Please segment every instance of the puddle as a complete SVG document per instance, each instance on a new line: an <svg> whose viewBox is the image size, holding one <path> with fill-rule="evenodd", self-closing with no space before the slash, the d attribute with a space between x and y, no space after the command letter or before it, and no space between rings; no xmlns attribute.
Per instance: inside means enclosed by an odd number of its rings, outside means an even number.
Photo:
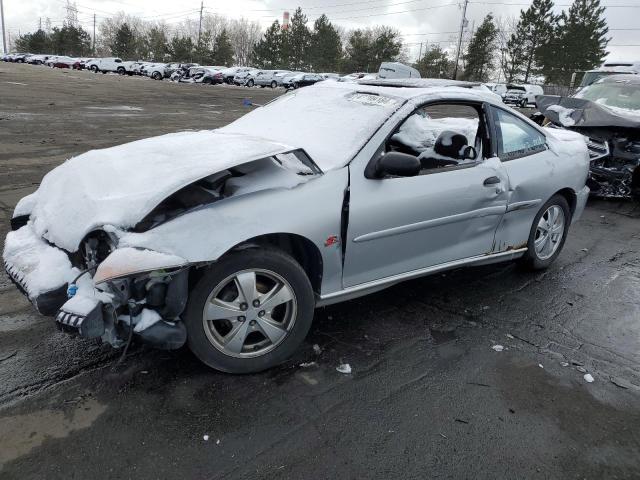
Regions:
<svg viewBox="0 0 640 480"><path fill-rule="evenodd" d="M27 414L4 417L0 417L0 470L8 462L27 454L33 449L39 447L48 439L66 437L74 431L86 428L92 425L97 418L106 410L107 406L101 404L96 400L91 398L77 404L71 411L67 412L55 410L42 410Z"/></svg>

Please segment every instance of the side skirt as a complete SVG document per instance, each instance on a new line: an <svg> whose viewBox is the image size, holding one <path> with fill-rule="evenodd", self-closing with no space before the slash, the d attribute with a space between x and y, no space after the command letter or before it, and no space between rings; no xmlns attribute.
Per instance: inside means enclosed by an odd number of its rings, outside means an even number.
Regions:
<svg viewBox="0 0 640 480"><path fill-rule="evenodd" d="M360 297L383 289L404 281L464 266L476 266L513 260L522 256L527 250L527 248L520 248L492 254L481 255L453 261L419 269L352 286L342 290L322 295L315 305L318 307L325 306Z"/></svg>

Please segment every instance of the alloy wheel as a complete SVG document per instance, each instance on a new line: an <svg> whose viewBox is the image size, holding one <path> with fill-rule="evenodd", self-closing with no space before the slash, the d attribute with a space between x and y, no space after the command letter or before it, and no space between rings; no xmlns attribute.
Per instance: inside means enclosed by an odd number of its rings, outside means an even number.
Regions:
<svg viewBox="0 0 640 480"><path fill-rule="evenodd" d="M543 214L539 220L535 235L534 246L537 257L541 260L545 260L551 257L555 254L563 239L565 227L565 215L563 209L557 205L551 205Z"/></svg>
<svg viewBox="0 0 640 480"><path fill-rule="evenodd" d="M205 334L213 346L226 355L238 358L257 357L271 352L285 339L295 324L297 313L297 302L293 288L283 277L272 271L260 269L251 269L234 273L223 280L214 288L206 300L202 315Z"/></svg>

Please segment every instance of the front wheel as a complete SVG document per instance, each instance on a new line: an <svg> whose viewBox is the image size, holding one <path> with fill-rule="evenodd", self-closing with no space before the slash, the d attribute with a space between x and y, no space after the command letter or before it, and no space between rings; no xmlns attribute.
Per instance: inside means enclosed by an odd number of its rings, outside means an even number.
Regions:
<svg viewBox="0 0 640 480"><path fill-rule="evenodd" d="M97 73L99 70L97 66L96 65L92 65L91 68L91 70L95 73Z"/></svg>
<svg viewBox="0 0 640 480"><path fill-rule="evenodd" d="M526 108L528 104L526 99L525 101L524 98L522 101L521 99L520 106L522 108Z"/></svg>
<svg viewBox="0 0 640 480"><path fill-rule="evenodd" d="M120 75L124 75L126 73L124 68L123 67L119 67L117 70L117 73Z"/></svg>
<svg viewBox="0 0 640 480"><path fill-rule="evenodd" d="M545 203L536 216L532 226L527 244L528 250L520 260L523 265L534 270L546 269L556 259L563 247L566 239L571 221L571 212L566 199L560 195L555 195Z"/></svg>
<svg viewBox="0 0 640 480"><path fill-rule="evenodd" d="M194 354L203 362L212 368L231 373L250 373L265 370L281 363L289 358L303 341L311 325L315 303L313 291L307 275L299 264L287 254L275 249L251 249L229 254L212 265L203 275L190 294L184 318L188 333L188 343Z"/></svg>
<svg viewBox="0 0 640 480"><path fill-rule="evenodd" d="M272 81L270 86L271 86L272 89L275 89L277 87L277 83L274 79L274 81Z"/></svg>
<svg viewBox="0 0 640 480"><path fill-rule="evenodd" d="M249 87L253 87L254 85L254 81L255 80L251 79L249 80L248 80L246 84L248 88Z"/></svg>

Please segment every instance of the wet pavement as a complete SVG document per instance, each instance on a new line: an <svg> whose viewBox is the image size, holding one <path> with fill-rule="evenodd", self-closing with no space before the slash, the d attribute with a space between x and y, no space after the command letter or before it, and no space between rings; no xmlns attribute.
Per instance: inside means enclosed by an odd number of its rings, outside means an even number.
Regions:
<svg viewBox="0 0 640 480"><path fill-rule="evenodd" d="M511 263L464 269L403 283L367 297L317 310L311 333L293 360L259 375L232 376L212 371L201 365L187 350L163 353L137 345L119 365L119 351L58 333L51 318L39 317L3 274L0 278L0 479L138 478L344 479L377 478L522 478L563 479L640 478L640 203L591 200L581 221L573 225L562 254L548 271L530 274ZM0 64L0 232L3 237L12 207L20 196L32 190L45 172L70 155L92 148L179 129L216 127L243 112L234 104L250 94L263 101L276 93L267 90L168 84L163 82ZM73 117L93 106L139 106L148 118L115 116ZM21 94L11 82L31 82L34 87ZM341 363L349 363L353 373L346 375L335 371ZM67 106L57 111L48 110L50 102ZM56 146L41 146L44 139L52 139ZM160 115L187 110L189 115ZM585 373L593 375L594 383L585 382ZM92 85L78 94L81 83Z"/></svg>

